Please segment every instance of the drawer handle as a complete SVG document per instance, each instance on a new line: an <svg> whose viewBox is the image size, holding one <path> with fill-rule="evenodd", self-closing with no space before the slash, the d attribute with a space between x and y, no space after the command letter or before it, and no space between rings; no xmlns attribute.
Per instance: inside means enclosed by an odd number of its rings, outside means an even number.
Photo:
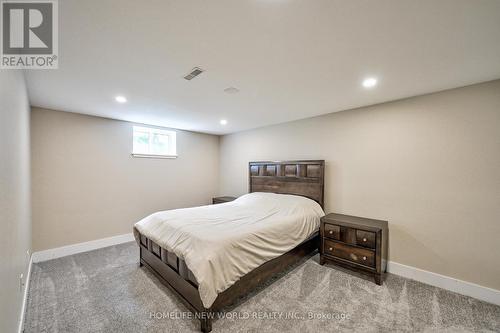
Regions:
<svg viewBox="0 0 500 333"><path fill-rule="evenodd" d="M333 231L331 230L330 229L329 234L333 234Z"/></svg>
<svg viewBox="0 0 500 333"><path fill-rule="evenodd" d="M363 256L363 260L366 260L368 258L365 256Z"/></svg>
<svg viewBox="0 0 500 333"><path fill-rule="evenodd" d="M331 247L330 246L329 251L333 251L333 248Z"/></svg>
<svg viewBox="0 0 500 333"><path fill-rule="evenodd" d="M363 242L366 242L368 240L365 238L363 238Z"/></svg>

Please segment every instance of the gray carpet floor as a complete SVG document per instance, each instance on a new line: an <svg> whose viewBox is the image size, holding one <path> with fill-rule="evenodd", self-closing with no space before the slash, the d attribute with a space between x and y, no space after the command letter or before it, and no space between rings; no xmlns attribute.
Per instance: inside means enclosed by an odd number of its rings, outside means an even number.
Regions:
<svg viewBox="0 0 500 333"><path fill-rule="evenodd" d="M383 286L378 286L369 279L330 265L320 266L318 262L319 256L315 255L303 261L266 285L259 288L228 311L225 317L214 321L213 332L315 332L323 331L368 332L491 332L500 332L500 307L394 275L387 274ZM146 268L138 266L138 248L134 242L119 245L44 262L33 265L25 322L25 332L199 332L199 323L171 291L162 285Z"/></svg>

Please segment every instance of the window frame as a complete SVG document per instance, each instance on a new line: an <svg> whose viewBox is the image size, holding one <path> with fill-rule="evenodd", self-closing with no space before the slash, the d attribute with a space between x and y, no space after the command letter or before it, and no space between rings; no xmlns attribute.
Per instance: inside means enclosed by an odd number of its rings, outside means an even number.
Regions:
<svg viewBox="0 0 500 333"><path fill-rule="evenodd" d="M132 128L132 152L130 156L140 158L151 158L170 159L174 159L178 157L177 153L176 140L176 131L160 128L148 126L138 125L134 125ZM159 154L151 153L152 137L155 134L164 135L168 137L168 154ZM134 145L135 141L134 139L136 131L147 132L149 136L148 145L148 153L138 152L134 152Z"/></svg>

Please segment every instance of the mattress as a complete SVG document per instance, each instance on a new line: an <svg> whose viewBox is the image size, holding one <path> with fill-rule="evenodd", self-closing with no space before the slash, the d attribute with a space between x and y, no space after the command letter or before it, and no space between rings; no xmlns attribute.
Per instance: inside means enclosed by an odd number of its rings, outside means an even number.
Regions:
<svg viewBox="0 0 500 333"><path fill-rule="evenodd" d="M319 229L320 219L324 214L322 208L313 200L299 196L257 192L244 195L233 201L222 204L164 211L155 213L136 223L134 227L134 233L139 243L141 235L148 238L169 253L176 256L186 266L188 274L192 274L191 280L195 280L203 304L207 309L211 306L219 294L231 286L243 276L264 263L289 251L307 239Z"/></svg>

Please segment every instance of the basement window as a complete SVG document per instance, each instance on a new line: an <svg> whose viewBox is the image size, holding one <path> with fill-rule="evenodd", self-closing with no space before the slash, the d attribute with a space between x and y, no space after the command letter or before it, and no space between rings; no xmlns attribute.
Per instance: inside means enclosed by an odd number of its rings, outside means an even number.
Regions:
<svg viewBox="0 0 500 333"><path fill-rule="evenodd" d="M133 126L133 148L132 155L133 157L156 158L177 158L176 149L176 132L174 131L149 127Z"/></svg>

